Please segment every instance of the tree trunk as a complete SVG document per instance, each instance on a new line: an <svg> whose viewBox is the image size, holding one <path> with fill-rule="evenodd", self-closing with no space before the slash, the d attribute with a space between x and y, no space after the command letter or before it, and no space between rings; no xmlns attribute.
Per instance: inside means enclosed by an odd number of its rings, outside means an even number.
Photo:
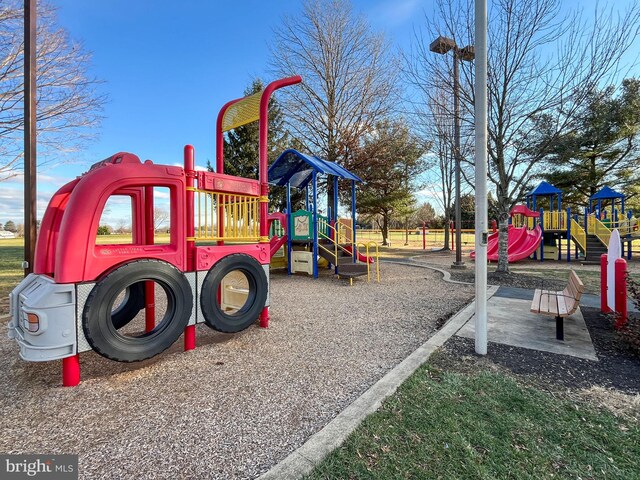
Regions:
<svg viewBox="0 0 640 480"><path fill-rule="evenodd" d="M499 256L498 260L498 264L496 272L501 273L509 273L508 254L508 226L509 212L501 208L499 214L499 229L498 246L499 244L498 252Z"/></svg>
<svg viewBox="0 0 640 480"><path fill-rule="evenodd" d="M449 209L445 209L444 222L444 242L442 250L446 251L450 251L451 250L450 245L450 220Z"/></svg>
<svg viewBox="0 0 640 480"><path fill-rule="evenodd" d="M382 232L383 242L382 246L390 246L390 243L388 237L389 228L388 223L388 217L385 213L382 216L382 229L381 227Z"/></svg>

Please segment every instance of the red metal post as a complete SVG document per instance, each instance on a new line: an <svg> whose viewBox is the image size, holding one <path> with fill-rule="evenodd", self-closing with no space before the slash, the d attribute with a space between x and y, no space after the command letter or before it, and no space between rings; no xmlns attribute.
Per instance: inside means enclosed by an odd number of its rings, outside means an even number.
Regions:
<svg viewBox="0 0 640 480"><path fill-rule="evenodd" d="M80 382L80 370L79 353L70 357L66 357L62 359L62 368L63 386L68 387L73 386L77 386Z"/></svg>
<svg viewBox="0 0 640 480"><path fill-rule="evenodd" d="M274 91L281 88L299 83L303 80L297 75L279 80L270 83L263 91L260 102L259 131L259 164L260 202L260 243L269 243L268 204L268 195L269 191L268 178L268 110L269 100ZM260 326L264 328L268 328L269 318L269 307L265 306L262 311L260 317Z"/></svg>
<svg viewBox="0 0 640 480"><path fill-rule="evenodd" d="M260 327L264 328L268 328L269 324L270 317L269 316L269 307L265 306L261 312L259 320L260 322Z"/></svg>
<svg viewBox="0 0 640 480"><path fill-rule="evenodd" d="M423 222L422 230L423 242L423 250L426 250L426 224L427 223Z"/></svg>
<svg viewBox="0 0 640 480"><path fill-rule="evenodd" d="M601 270L600 280L601 278L601 286L600 290L601 298L601 313L607 313L611 311L607 305L607 265L608 261L607 258L607 254L602 254L600 264Z"/></svg>
<svg viewBox="0 0 640 480"><path fill-rule="evenodd" d="M627 280L626 276L627 272L627 264L626 260L622 258L615 259L615 310L617 314L616 322L615 322L614 327L618 329L626 325L627 321Z"/></svg>
<svg viewBox="0 0 640 480"><path fill-rule="evenodd" d="M148 246L154 244L154 203L153 186L145 186L145 242ZM145 331L148 332L152 331L155 327L155 287L153 281L145 281Z"/></svg>
<svg viewBox="0 0 640 480"><path fill-rule="evenodd" d="M453 221L450 221L451 240L451 249L454 250L455 250L454 233L454 226Z"/></svg>
<svg viewBox="0 0 640 480"><path fill-rule="evenodd" d="M195 162L194 147L187 144L184 148L184 167L186 179L186 229L187 243L186 247L187 263L187 270L193 272L196 270L195 258L194 221L194 194ZM195 349L196 344L195 325L188 325L184 331L184 350L186 351Z"/></svg>

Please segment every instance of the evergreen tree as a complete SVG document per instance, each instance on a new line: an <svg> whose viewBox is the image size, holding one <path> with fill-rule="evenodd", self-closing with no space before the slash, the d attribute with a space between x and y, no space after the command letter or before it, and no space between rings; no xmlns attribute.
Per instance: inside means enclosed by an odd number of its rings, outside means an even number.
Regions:
<svg viewBox="0 0 640 480"><path fill-rule="evenodd" d="M613 87L592 94L578 115L570 132L562 136L550 145L550 150L546 159L551 170L542 177L563 191L564 204L576 206L586 205L589 196L593 195L602 187L607 184L616 190L634 193L632 189L640 184L640 79L624 79L620 94L616 96Z"/></svg>
<svg viewBox="0 0 640 480"><path fill-rule="evenodd" d="M17 232L17 228L15 224L12 220L10 220L6 222L4 228L5 230L10 232L15 233Z"/></svg>

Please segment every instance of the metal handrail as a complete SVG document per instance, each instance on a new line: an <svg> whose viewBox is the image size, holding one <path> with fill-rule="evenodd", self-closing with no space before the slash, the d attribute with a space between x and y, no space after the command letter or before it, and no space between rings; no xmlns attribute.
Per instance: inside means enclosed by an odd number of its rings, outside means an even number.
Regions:
<svg viewBox="0 0 640 480"><path fill-rule="evenodd" d="M562 211L551 211L547 212L544 212L543 230L559 230L563 231L567 230L567 217L566 212Z"/></svg>
<svg viewBox="0 0 640 480"><path fill-rule="evenodd" d="M372 242L361 242L357 243L356 248L356 253L360 245L364 246L366 254L365 255L367 259L371 258L370 253L369 247L373 245L375 248L375 254L374 261L376 266L376 270L377 282L380 282L379 257L379 247L377 242L370 241ZM367 281L370 282L370 263L371 262L367 261Z"/></svg>
<svg viewBox="0 0 640 480"><path fill-rule="evenodd" d="M593 216L590 222L590 226L589 231L594 233L598 238L605 246L609 244L609 242L611 235L611 230L606 226L599 220ZM593 225L593 229L591 228Z"/></svg>
<svg viewBox="0 0 640 480"><path fill-rule="evenodd" d="M578 223L575 219L571 219L571 235L574 240L582 249L586 256L586 232Z"/></svg>

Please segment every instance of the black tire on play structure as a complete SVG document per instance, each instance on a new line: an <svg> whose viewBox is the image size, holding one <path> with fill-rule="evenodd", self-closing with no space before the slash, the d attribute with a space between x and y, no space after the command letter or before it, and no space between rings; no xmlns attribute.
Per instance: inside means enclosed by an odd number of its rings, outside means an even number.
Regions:
<svg viewBox="0 0 640 480"><path fill-rule="evenodd" d="M139 312L145 307L145 293L144 282L137 282L127 287L125 291L125 297L120 305L112 311L112 321L115 328L119 329L127 325L130 321L134 319Z"/></svg>
<svg viewBox="0 0 640 480"><path fill-rule="evenodd" d="M200 304L206 324L214 330L226 333L235 333L247 328L257 320L267 300L268 288L268 280L263 266L251 256L242 254L232 254L221 259L211 268L204 279L200 295ZM218 296L221 283L225 276L233 271L241 271L247 279L248 287L247 300L241 308L232 313L223 311L218 300Z"/></svg>
<svg viewBox="0 0 640 480"><path fill-rule="evenodd" d="M112 271L98 281L87 298L82 316L83 331L88 342L97 353L109 359L121 362L132 362L148 359L164 351L180 337L189 321L193 306L193 293L190 285L184 274L170 264L157 260L137 260L125 264ZM120 293L128 287L137 283L144 284L145 281L152 281L164 290L167 304L164 317L158 321L154 329L138 336L125 336L118 332L113 323L112 316L113 305Z"/></svg>

